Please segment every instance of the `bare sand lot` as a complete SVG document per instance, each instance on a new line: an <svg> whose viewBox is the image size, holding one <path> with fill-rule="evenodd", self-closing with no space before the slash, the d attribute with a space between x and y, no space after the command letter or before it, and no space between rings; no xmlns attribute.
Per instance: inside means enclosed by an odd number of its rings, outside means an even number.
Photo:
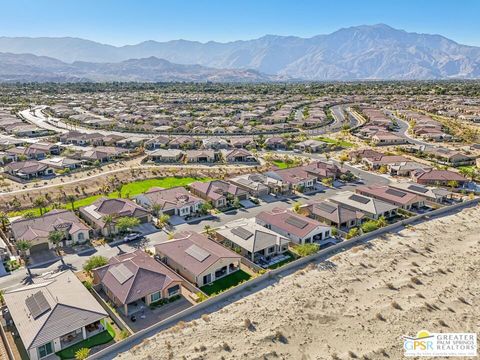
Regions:
<svg viewBox="0 0 480 360"><path fill-rule="evenodd" d="M383 237L335 256L328 262L312 265L289 276L279 279L277 283L218 311L188 323L181 323L148 339L128 352L118 355L119 359L347 359L403 359L402 335L414 335L423 328L432 332L479 332L480 325L480 208L476 207L445 217L404 229L400 233Z"/></svg>

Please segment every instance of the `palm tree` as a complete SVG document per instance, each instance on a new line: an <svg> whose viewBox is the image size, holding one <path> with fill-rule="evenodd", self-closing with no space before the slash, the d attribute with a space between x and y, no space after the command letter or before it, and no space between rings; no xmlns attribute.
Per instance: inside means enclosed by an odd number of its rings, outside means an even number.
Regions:
<svg viewBox="0 0 480 360"><path fill-rule="evenodd" d="M105 224L107 227L107 231L109 235L111 234L112 230L111 226L112 226L114 219L113 215L105 215L103 218L103 220Z"/></svg>
<svg viewBox="0 0 480 360"><path fill-rule="evenodd" d="M299 213L300 209L302 204L299 202L295 202L293 206L293 210L295 213Z"/></svg>
<svg viewBox="0 0 480 360"><path fill-rule="evenodd" d="M170 219L170 216L167 214L163 214L159 217L158 222L159 226L164 227L167 225Z"/></svg>
<svg viewBox="0 0 480 360"><path fill-rule="evenodd" d="M388 223L384 216L383 216L379 217L379 218L377 222L377 225L380 227L384 227L388 225Z"/></svg>
<svg viewBox="0 0 480 360"><path fill-rule="evenodd" d="M7 214L5 212L1 211L0 212L0 221L2 229L5 233L7 225L9 220Z"/></svg>
<svg viewBox="0 0 480 360"><path fill-rule="evenodd" d="M34 199L34 205L39 208L40 216L42 216L44 212L46 204L46 202L45 198L41 197L38 197Z"/></svg>
<svg viewBox="0 0 480 360"><path fill-rule="evenodd" d="M59 254L60 258L60 259L63 265L65 265L63 257L61 254L60 249L60 244L64 238L64 233L60 231L56 230L50 232L48 237L49 241L53 243L55 246L55 250L58 256Z"/></svg>
<svg viewBox="0 0 480 360"><path fill-rule="evenodd" d="M212 227L209 225L205 225L204 228L204 230L207 235L211 235L212 231Z"/></svg>
<svg viewBox="0 0 480 360"><path fill-rule="evenodd" d="M22 240L20 240L16 242L16 245L18 252L19 250L19 255L27 270L29 277L32 275L30 270L28 266L28 259L27 252L31 247L32 245L30 241Z"/></svg>
<svg viewBox="0 0 480 360"><path fill-rule="evenodd" d="M154 203L151 208L152 208L152 213L153 211L154 216L158 217L160 212L162 208L162 206L158 203Z"/></svg>
<svg viewBox="0 0 480 360"><path fill-rule="evenodd" d="M76 210L75 209L75 204L74 204L76 200L76 196L72 194L66 196L66 201L70 203L71 205L72 211Z"/></svg>

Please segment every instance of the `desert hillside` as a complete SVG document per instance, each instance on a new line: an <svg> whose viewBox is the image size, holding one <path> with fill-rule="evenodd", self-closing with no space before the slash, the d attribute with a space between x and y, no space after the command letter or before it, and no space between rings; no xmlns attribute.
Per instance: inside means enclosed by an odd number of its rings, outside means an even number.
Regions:
<svg viewBox="0 0 480 360"><path fill-rule="evenodd" d="M415 335L421 328L434 332L474 332L479 330L480 282L477 275L480 264L480 207L465 209L460 213L418 225L391 236L386 236L332 258L330 262L308 267L278 281L278 283L212 314L190 323L182 323L149 339L118 358L131 360L151 359L400 359L403 353L401 335Z"/></svg>

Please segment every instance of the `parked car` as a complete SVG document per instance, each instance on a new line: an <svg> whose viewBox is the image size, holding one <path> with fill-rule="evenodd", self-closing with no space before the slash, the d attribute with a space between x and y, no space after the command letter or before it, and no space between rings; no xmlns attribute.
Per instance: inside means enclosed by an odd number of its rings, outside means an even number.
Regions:
<svg viewBox="0 0 480 360"><path fill-rule="evenodd" d="M124 243L125 242L129 242L143 239L144 237L144 236L138 233L132 233L127 235L123 238Z"/></svg>

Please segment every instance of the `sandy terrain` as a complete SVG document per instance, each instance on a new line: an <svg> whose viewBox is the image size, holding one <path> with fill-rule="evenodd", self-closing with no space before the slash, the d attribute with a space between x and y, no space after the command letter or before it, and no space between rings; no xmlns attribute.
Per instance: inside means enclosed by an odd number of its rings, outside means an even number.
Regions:
<svg viewBox="0 0 480 360"><path fill-rule="evenodd" d="M188 323L182 323L149 339L118 358L131 360L152 359L401 359L403 354L401 335L415 335L421 328L434 332L478 332L480 325L480 278L480 207L475 207L459 213L402 230L399 234L384 237L336 256L328 263L308 267L282 279L276 284L228 306L220 311Z"/></svg>

